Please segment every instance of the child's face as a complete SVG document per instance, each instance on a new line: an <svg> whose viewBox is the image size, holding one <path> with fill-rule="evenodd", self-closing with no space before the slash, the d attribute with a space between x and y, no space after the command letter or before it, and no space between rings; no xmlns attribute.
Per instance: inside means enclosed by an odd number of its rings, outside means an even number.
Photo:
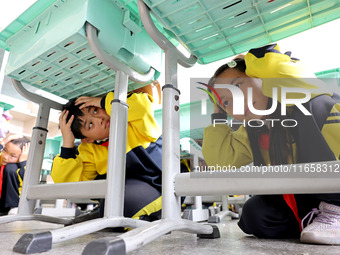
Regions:
<svg viewBox="0 0 340 255"><path fill-rule="evenodd" d="M235 69L228 69L217 77L218 78L215 84L230 84L239 87L243 93L244 97L244 115L233 115L233 100L232 95L229 89L217 88L216 90L220 97L224 108L227 113L234 118L241 121L245 120L258 119L262 119L266 116L259 116L251 113L248 107L248 88L251 87L252 89L252 98L254 108L258 110L267 110L268 97L262 94L262 81L256 78L252 78L246 75L246 74Z"/></svg>
<svg viewBox="0 0 340 255"><path fill-rule="evenodd" d="M96 140L101 140L109 137L110 123L110 117L106 112L104 109L96 107L90 106L92 107L87 107L81 110L84 114L80 119L82 120L83 124L80 131L86 138L89 142L92 142Z"/></svg>
<svg viewBox="0 0 340 255"><path fill-rule="evenodd" d="M1 165L6 165L10 163L16 163L18 162L22 151L21 150L19 146L12 143L13 142L8 142L3 149L1 153Z"/></svg>

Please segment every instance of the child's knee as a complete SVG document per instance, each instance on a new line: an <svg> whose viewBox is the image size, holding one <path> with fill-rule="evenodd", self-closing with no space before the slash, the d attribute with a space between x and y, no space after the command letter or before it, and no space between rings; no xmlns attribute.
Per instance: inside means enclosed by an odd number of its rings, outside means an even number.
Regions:
<svg viewBox="0 0 340 255"><path fill-rule="evenodd" d="M279 196L255 196L247 200L242 210L242 214L240 220L238 224L241 229L247 234L251 234L260 238L293 238L299 235L299 231L298 224L292 213L290 212L290 208L284 204L284 206L281 204L284 199Z"/></svg>
<svg viewBox="0 0 340 255"><path fill-rule="evenodd" d="M242 209L242 213L239 223L238 221L238 226L247 234L251 234L256 236L259 237L266 237L266 234L264 230L265 225L262 214L260 211L262 210L261 206L259 206L258 199L260 199L256 196L251 198L244 204L244 205Z"/></svg>

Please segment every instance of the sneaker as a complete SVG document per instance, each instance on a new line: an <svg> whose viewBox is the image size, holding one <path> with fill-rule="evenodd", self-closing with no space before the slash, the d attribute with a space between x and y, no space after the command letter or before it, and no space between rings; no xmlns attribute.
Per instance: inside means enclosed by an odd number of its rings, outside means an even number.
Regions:
<svg viewBox="0 0 340 255"><path fill-rule="evenodd" d="M8 211L8 215L16 215L18 212L18 207L14 207L12 208Z"/></svg>
<svg viewBox="0 0 340 255"><path fill-rule="evenodd" d="M302 243L325 244L340 244L340 207L330 204L324 202L320 202L319 209L315 208L303 218L301 225L302 225L302 230L300 239ZM310 215L306 228L303 228L303 221ZM314 214L317 214L312 223L310 224L312 220Z"/></svg>

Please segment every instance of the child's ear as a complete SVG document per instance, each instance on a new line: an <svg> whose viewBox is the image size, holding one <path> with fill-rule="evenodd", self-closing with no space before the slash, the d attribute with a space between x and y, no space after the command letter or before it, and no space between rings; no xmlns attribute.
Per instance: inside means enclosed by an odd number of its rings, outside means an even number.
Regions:
<svg viewBox="0 0 340 255"><path fill-rule="evenodd" d="M87 138L83 138L82 140L81 138L81 142L88 143L93 143L95 140Z"/></svg>

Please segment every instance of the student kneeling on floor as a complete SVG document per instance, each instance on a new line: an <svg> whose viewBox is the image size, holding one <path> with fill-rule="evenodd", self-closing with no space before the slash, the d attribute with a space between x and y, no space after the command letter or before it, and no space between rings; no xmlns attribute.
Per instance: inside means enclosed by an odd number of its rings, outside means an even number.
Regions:
<svg viewBox="0 0 340 255"><path fill-rule="evenodd" d="M108 150L110 124L111 102L114 96L114 92L110 92L104 98L83 96L73 100L66 104L60 116L59 121L63 142L60 155L54 158L51 175L55 183L85 181L105 178L107 172ZM128 111L127 143L126 156L126 176L124 206L124 216L138 219L151 220L159 219L161 207L161 179L162 141L161 132L153 115L153 99L151 94L143 93L129 93L127 97ZM78 152L74 146L75 138L81 139L82 143L78 146ZM101 205L100 213L97 217L103 216L104 205ZM91 216L83 220L95 218ZM74 223L81 222L75 219Z"/></svg>
<svg viewBox="0 0 340 255"><path fill-rule="evenodd" d="M5 215L10 215L17 214L19 199L21 191L28 154L30 140L26 137L20 135L8 134L6 138L0 141L0 185L0 216Z"/></svg>
<svg viewBox="0 0 340 255"><path fill-rule="evenodd" d="M241 125L235 132L226 124L206 127L202 151L208 165L233 166L239 168L253 162L255 166L280 166L294 163L307 163L331 161L339 160L340 150L340 97L321 82L315 78L309 80L304 77L315 77L301 61L290 56L290 52L282 54L277 43L250 50L244 57L239 56L232 61L220 67L214 74L209 83L219 96L221 101L220 105L214 104L215 113L221 112L249 125ZM319 193L309 194L254 195L243 206L242 214L238 225L245 233L254 235L261 238L293 238L300 237L301 242L316 244L340 244L340 193ZM293 104L289 105L283 104L284 96L275 98L274 89L283 91L288 88L298 91L309 91L311 97L303 105L310 114L306 114ZM233 85L232 89L238 89L245 94L249 91L248 106L252 104L253 109L262 111L254 113L247 108L242 114L235 113L232 106L237 104L227 87L217 88L221 84ZM295 126L273 125L269 120L276 120L282 123L285 119L297 121ZM300 98L301 92L293 93L289 93L289 98L296 99ZM262 121L262 126L250 125L249 121ZM247 96L241 99L243 105L247 106ZM277 104L271 114L267 110L272 108L276 100ZM282 114L280 110L285 110L287 114Z"/></svg>

